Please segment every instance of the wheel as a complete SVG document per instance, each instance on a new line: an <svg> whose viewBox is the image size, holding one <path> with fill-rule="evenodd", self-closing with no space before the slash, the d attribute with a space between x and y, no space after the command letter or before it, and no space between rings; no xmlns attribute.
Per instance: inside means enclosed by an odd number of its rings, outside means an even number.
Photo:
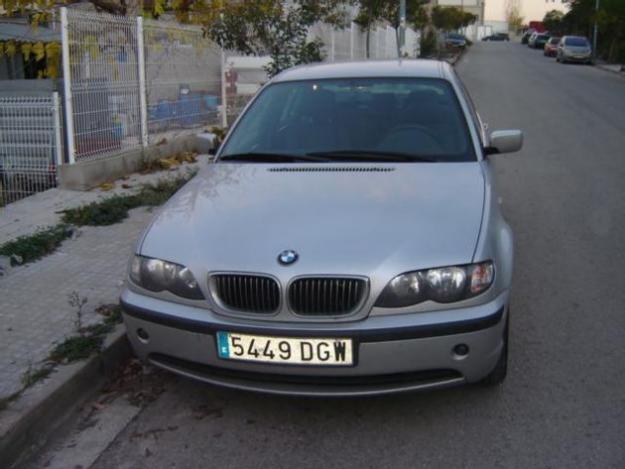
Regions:
<svg viewBox="0 0 625 469"><path fill-rule="evenodd" d="M508 310L508 314L506 319L506 323L504 327L504 331L503 335L504 343L503 349L495 367L481 382L482 385L487 386L495 386L503 383L507 375L508 352L509 332L509 318L510 310Z"/></svg>

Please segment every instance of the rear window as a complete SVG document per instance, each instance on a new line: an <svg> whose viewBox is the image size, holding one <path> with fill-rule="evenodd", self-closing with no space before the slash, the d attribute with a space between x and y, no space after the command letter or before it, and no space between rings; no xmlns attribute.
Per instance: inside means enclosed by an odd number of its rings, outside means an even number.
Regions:
<svg viewBox="0 0 625 469"><path fill-rule="evenodd" d="M350 78L346 79L325 79L275 83L265 88L243 116L225 145L221 156L245 153L277 153L302 156L310 153L355 152L385 152L426 157L438 162L476 161L466 121L454 89L447 80L424 78Z"/></svg>
<svg viewBox="0 0 625 469"><path fill-rule="evenodd" d="M540 40L547 39L551 36L545 35L539 35L538 34L537 39L542 39Z"/></svg>
<svg viewBox="0 0 625 469"><path fill-rule="evenodd" d="M586 38L572 37L570 37L565 39L565 45L569 46L578 47L585 47L589 46L589 44Z"/></svg>

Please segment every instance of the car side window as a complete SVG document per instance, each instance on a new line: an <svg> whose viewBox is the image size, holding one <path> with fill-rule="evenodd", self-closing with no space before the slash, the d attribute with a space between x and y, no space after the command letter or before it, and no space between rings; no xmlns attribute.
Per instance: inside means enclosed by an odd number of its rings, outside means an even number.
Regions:
<svg viewBox="0 0 625 469"><path fill-rule="evenodd" d="M485 127L477 111L473 101L464 84L460 78L456 77L460 86L462 93L467 101L473 123L474 126L479 136L481 145L483 148L485 140Z"/></svg>

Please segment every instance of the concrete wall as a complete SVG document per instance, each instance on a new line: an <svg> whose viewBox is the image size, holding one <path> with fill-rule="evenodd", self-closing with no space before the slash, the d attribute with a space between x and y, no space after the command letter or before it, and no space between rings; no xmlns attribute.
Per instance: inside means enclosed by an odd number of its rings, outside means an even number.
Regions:
<svg viewBox="0 0 625 469"><path fill-rule="evenodd" d="M98 160L78 162L72 165L66 164L62 165L58 168L59 186L64 189L81 190L88 190L106 182L112 181L121 177L140 170L143 161L155 160L170 156L175 153L183 151L190 151L207 152L204 142L194 134L190 134L176 138L161 145L154 145L142 150L136 150Z"/></svg>

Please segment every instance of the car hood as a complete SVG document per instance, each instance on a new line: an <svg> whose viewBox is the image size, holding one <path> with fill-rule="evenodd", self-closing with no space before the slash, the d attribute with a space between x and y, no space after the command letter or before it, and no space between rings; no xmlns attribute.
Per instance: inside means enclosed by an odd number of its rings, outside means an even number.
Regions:
<svg viewBox="0 0 625 469"><path fill-rule="evenodd" d="M195 272L220 271L264 272L279 276L287 272L290 277L303 274L343 274L391 277L405 271L471 262L481 226L484 196L484 177L479 162L464 163L364 164L214 164L206 167L162 208L147 232L140 247L141 254L187 265ZM278 254L285 249L294 249L299 255L299 261L285 268L277 262Z"/></svg>

